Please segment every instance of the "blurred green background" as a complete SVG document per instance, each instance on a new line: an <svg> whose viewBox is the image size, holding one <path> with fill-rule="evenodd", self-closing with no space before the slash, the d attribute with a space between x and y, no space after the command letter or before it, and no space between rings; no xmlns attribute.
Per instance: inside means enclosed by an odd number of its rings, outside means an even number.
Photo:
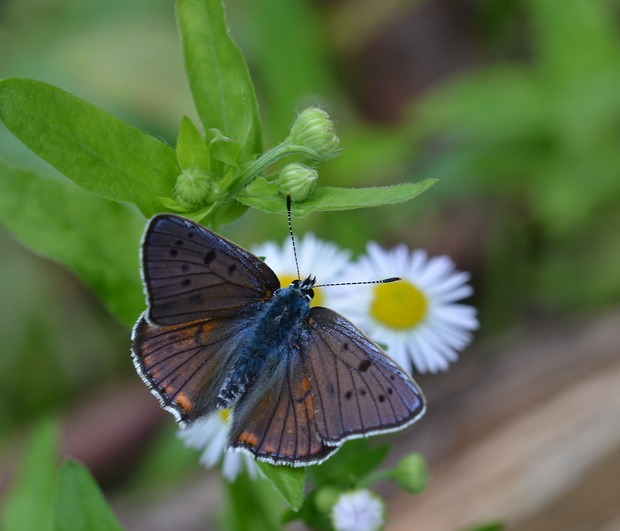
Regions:
<svg viewBox="0 0 620 531"><path fill-rule="evenodd" d="M598 313L617 303L620 293L620 61L619 2L614 0L403 0L277 1L229 0L225 4L233 36L248 60L259 96L267 148L284 138L295 111L314 103L324 106L335 120L344 152L319 168L322 183L343 186L372 186L434 178L440 182L418 199L399 206L312 216L294 221L296 232L312 231L359 253L370 238L388 246L400 242L453 256L461 268L472 271L483 337L518 328L542 316L549 318ZM185 79L172 2L165 0L0 0L0 77L31 77L56 85L173 145L182 115L195 116ZM3 344L0 359L0 438L8 449L16 434L44 415L67 411L136 380L129 354L129 332L115 321L65 267L30 254L3 229L0 233L0 335ZM251 211L225 230L228 237L245 246L267 239L283 240L287 233L285 219ZM55 171L33 155L0 125L0 156L8 163L51 174ZM179 471L194 458L179 458L168 468ZM169 454L153 446L158 460ZM139 461L148 472L149 456Z"/></svg>

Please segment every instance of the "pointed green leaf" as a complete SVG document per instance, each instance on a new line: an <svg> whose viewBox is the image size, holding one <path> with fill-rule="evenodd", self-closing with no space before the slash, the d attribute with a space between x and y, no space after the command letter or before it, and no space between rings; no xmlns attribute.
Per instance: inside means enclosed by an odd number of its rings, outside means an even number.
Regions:
<svg viewBox="0 0 620 531"><path fill-rule="evenodd" d="M84 466L74 461L68 461L61 470L58 485L58 493L56 501L53 531L122 531L122 528L108 505L98 485Z"/></svg>
<svg viewBox="0 0 620 531"><path fill-rule="evenodd" d="M437 181L429 179L418 183L409 183L385 187L363 188L351 188L319 187L311 194L310 198L301 203L293 204L292 209L292 215L303 216L316 211L335 211L396 204L412 199L432 186ZM275 185L262 178L258 178L237 198L242 204L256 208L268 213L286 213L286 199L276 192Z"/></svg>
<svg viewBox="0 0 620 531"><path fill-rule="evenodd" d="M206 171L210 170L209 157L209 151L199 131L189 118L184 117L182 121L176 148L178 162L181 169L200 168Z"/></svg>
<svg viewBox="0 0 620 531"><path fill-rule="evenodd" d="M18 475L4 502L0 521L2 530L7 531L37 530L46 531L51 530L52 514L56 480L58 427L56 422L48 420L40 423L34 430L26 447Z"/></svg>
<svg viewBox="0 0 620 531"><path fill-rule="evenodd" d="M270 481L274 487L283 497L293 510L297 510L302 506L304 498L304 489L306 476L306 472L305 468L298 468L286 466L275 466L267 463L257 462L261 470Z"/></svg>
<svg viewBox="0 0 620 531"><path fill-rule="evenodd" d="M211 155L214 159L222 162L229 166L238 167L241 154L239 142L224 135L217 129L211 129L210 131L212 138L209 144Z"/></svg>
<svg viewBox="0 0 620 531"><path fill-rule="evenodd" d="M71 267L78 275L126 325L131 326L145 306L139 271L138 251L145 220L140 215L128 206L104 200L81 189L66 179L44 177L32 172L11 168L0 160L0 219L23 243L42 255L55 259Z"/></svg>
<svg viewBox="0 0 620 531"><path fill-rule="evenodd" d="M217 128L226 135L240 142L245 157L262 151L261 128L256 97L248 68L242 55L230 37L221 0L177 0L177 16L183 43L186 69L194 101L204 129Z"/></svg>
<svg viewBox="0 0 620 531"><path fill-rule="evenodd" d="M162 142L115 118L104 111L51 85L28 79L7 79L0 82L0 117L10 131L34 152L83 188L106 199L136 204L147 217L161 211L159 196L169 196L179 171L174 150Z"/></svg>

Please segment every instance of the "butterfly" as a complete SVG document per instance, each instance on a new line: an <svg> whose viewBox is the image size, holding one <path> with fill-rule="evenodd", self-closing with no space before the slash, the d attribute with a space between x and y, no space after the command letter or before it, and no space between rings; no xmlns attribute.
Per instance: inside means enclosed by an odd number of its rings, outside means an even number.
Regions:
<svg viewBox="0 0 620 531"><path fill-rule="evenodd" d="M165 409L172 413L182 428L217 410L230 410L229 447L248 452L257 460L277 465L306 466L323 462L342 446L346 440L403 429L418 420L425 412L425 398L416 383L369 338L345 318L328 308L311 306L315 278L294 281L287 287L281 287L278 278L265 262L248 251L197 223L176 215L162 214L152 218L146 228L141 249L142 274L146 292L148 308L137 321L132 334L134 363L138 373Z"/></svg>

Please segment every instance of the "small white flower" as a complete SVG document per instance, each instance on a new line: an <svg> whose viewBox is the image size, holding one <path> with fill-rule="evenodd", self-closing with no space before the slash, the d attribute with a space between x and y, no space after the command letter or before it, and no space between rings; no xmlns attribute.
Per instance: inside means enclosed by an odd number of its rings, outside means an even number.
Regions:
<svg viewBox="0 0 620 531"><path fill-rule="evenodd" d="M429 258L424 250L409 251L403 243L388 252L372 242L367 245L367 255L361 257L343 273L342 280L351 281L377 280L393 277L402 277L400 281L383 284L362 284L358 286L335 288L341 296L333 297L335 309L347 317L377 342L387 346L389 355L399 364L408 370L412 363L419 372L435 372L448 369L449 363L457 360L457 353L470 343L473 331L479 327L475 308L455 302L472 294L473 290L467 283L470 277L469 273L456 271L454 262L447 255ZM351 290L346 296L343 289Z"/></svg>
<svg viewBox="0 0 620 531"><path fill-rule="evenodd" d="M296 241L296 246L299 263L300 275L302 280L311 275L317 278L317 283L324 284L338 281L341 272L348 265L351 254L349 250L341 250L336 244L321 240L311 233L306 233L302 238ZM265 261L274 271L280 280L282 287L288 286L293 280L297 279L297 273L292 245L290 239L286 239L281 247L276 242L270 241L251 247L251 252L260 257L264 257ZM314 288L315 296L312 302L312 306L329 306L331 301L329 297L331 291L320 288Z"/></svg>
<svg viewBox="0 0 620 531"><path fill-rule="evenodd" d="M337 531L376 531L382 528L385 522L385 506L382 499L377 495L365 489L342 493L332 508L331 513L333 527Z"/></svg>
<svg viewBox="0 0 620 531"><path fill-rule="evenodd" d="M179 431L178 434L186 446L202 451L200 458L200 463L207 468L212 468L221 462L223 476L230 482L234 481L244 468L252 479L256 479L260 472L255 462L248 454L227 450L229 421L228 416L228 410L223 411L219 410L195 421L185 429Z"/></svg>

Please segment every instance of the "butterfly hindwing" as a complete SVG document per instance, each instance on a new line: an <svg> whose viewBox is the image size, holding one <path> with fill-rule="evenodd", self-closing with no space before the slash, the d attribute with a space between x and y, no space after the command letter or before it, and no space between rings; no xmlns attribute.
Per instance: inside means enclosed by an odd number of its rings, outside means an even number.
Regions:
<svg viewBox="0 0 620 531"><path fill-rule="evenodd" d="M316 405L312 391L312 386L297 348L291 346L282 357L281 366L282 370L276 370L272 378L255 386L234 409L231 433L231 447L247 450L259 460L275 464L286 464L294 466L305 466L323 461L338 448L324 444L318 432L315 420Z"/></svg>
<svg viewBox="0 0 620 531"><path fill-rule="evenodd" d="M229 317L239 314L255 304L268 299L274 291L280 287L278 279L271 269L261 260L242 248L192 221L174 215L164 214L153 217L145 233L142 249L143 276L146 287L149 307L147 318L150 322L162 325L181 324L213 317Z"/></svg>
<svg viewBox="0 0 620 531"><path fill-rule="evenodd" d="M395 431L415 422L425 411L425 402L421 391L409 376L381 351L378 346L347 320L328 308L314 307L310 313L307 363L317 412L316 417L317 429L327 444L337 445L345 440L362 436Z"/></svg>
<svg viewBox="0 0 620 531"><path fill-rule="evenodd" d="M238 335L244 323L244 318L226 319L210 319L172 326L153 326L143 316L134 327L133 336L134 363L140 375L167 410L173 413L178 422L183 424L207 414L215 408L218 392L234 361Z"/></svg>

